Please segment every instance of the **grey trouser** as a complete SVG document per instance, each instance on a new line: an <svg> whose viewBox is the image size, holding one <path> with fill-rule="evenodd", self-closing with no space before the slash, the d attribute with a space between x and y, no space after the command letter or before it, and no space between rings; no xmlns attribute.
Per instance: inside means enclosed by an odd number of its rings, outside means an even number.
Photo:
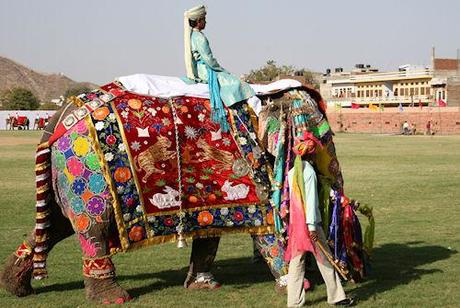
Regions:
<svg viewBox="0 0 460 308"><path fill-rule="evenodd" d="M305 305L305 291L303 286L303 282L305 273L305 259L306 253L297 256L290 261L288 275L288 283L287 290L288 294L287 305L289 307L297 307ZM329 304L333 304L347 298L344 291L338 274L322 252L319 247L315 247L320 256L315 258L319 269L327 288L327 301ZM318 224L317 228L318 236L318 241L320 241L326 249L329 249L326 240L322 227Z"/></svg>

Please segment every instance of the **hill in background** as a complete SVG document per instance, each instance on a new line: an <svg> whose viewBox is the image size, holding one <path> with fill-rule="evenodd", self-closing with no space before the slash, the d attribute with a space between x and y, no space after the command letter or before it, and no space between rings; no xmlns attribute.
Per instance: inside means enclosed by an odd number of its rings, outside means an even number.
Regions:
<svg viewBox="0 0 460 308"><path fill-rule="evenodd" d="M87 82L76 82L62 74L45 74L37 72L13 61L7 58L0 56L0 92L17 87L25 88L31 91L43 102L48 102L61 96L69 89L78 86L85 86L91 88L96 88L97 85Z"/></svg>

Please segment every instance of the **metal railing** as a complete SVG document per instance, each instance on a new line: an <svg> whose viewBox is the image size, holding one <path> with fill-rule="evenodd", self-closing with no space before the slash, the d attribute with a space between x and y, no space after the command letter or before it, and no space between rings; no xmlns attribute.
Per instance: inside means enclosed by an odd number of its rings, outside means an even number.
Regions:
<svg viewBox="0 0 460 308"><path fill-rule="evenodd" d="M422 70L394 71L392 72L367 73L357 74L351 74L347 76L330 76L326 78L328 83L344 83L367 82L381 81L396 80L406 79L433 78L433 70L429 69L424 69Z"/></svg>
<svg viewBox="0 0 460 308"><path fill-rule="evenodd" d="M333 98L327 99L328 105L334 105L336 104L344 106L349 106L353 103L362 105L373 104L394 104L405 103L403 104L414 103L416 106L419 102L426 103L433 102L433 95L418 95L416 96L400 96L384 97L362 98Z"/></svg>

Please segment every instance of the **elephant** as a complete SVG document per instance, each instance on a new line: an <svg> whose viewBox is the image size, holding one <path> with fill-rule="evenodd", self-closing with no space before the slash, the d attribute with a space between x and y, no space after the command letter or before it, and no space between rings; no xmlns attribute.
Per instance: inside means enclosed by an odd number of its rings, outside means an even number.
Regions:
<svg viewBox="0 0 460 308"><path fill-rule="evenodd" d="M220 286L210 272L218 248L220 236L225 233L244 232L252 234L254 246L266 261L276 281L276 289L282 292L287 280L287 264L284 257L289 207L284 170L291 165L290 130L281 128L291 121L291 131L313 133L322 145L313 160L319 179L319 196L325 232L329 237L337 262L346 270L350 269L362 277L365 271L365 259L372 246L373 232L366 231L366 242L363 247L359 222L354 215L354 203L340 204L340 198L330 198L331 188L339 197L343 192L343 181L325 111L325 106L318 92L302 85L273 91L261 97L264 107L258 118L245 100L226 109L231 131L224 132L212 121L209 99L187 96L161 98L129 91L120 82L113 82L98 89L72 98L53 116L45 130L36 154L37 209L35 230L7 260L0 278L1 286L14 295L25 296L32 293L31 278L46 278L46 256L55 244L75 233L83 253L83 275L87 299L99 303L121 303L131 300L130 296L117 282L111 255L117 252L173 241L182 246L186 237L193 238L189 270L183 286L190 289L201 288L213 289ZM373 220L371 209L364 207L359 210ZM339 220L348 232L345 239L342 229L335 229ZM285 158L278 154L285 151Z"/></svg>
<svg viewBox="0 0 460 308"><path fill-rule="evenodd" d="M6 124L5 128L10 130L14 130L14 128L17 128L19 130L29 130L30 124L30 123L29 119L25 116L8 116L10 117L6 118Z"/></svg>
<svg viewBox="0 0 460 308"><path fill-rule="evenodd" d="M46 117L37 117L34 121L33 129L38 130L43 130L46 126L49 120L49 117L45 118Z"/></svg>
<svg viewBox="0 0 460 308"><path fill-rule="evenodd" d="M217 288L221 285L215 281L210 271L219 243L219 235L228 232L247 232L252 234L254 242L267 262L277 281L288 273L283 256L283 244L273 233L274 212L268 200L270 188L269 167L262 149L258 143L247 102L240 102L227 111L232 128L230 132L222 132L211 119L208 99L185 97L162 99L129 92L119 83L111 83L96 90L73 97L52 117L37 148L36 163L36 226L32 233L6 261L0 277L0 285L15 296L26 296L33 292L30 281L33 277L39 279L46 277L46 256L56 244L75 233L83 253L83 274L86 298L97 303L123 303L131 299L130 295L118 284L111 256L116 252L177 240L180 246L186 237L193 238L189 270L184 286L188 288Z"/></svg>

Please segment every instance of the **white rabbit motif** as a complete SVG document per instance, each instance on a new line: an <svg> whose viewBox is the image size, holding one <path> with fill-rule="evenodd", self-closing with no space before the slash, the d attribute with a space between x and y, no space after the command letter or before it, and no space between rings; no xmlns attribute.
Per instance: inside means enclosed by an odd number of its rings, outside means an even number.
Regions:
<svg viewBox="0 0 460 308"><path fill-rule="evenodd" d="M179 195L178 191L166 185L163 191L166 193L157 193L155 194L149 199L152 204L158 208L161 209L169 208L174 207L178 207L181 205L181 201L176 199Z"/></svg>
<svg viewBox="0 0 460 308"><path fill-rule="evenodd" d="M223 185L221 189L222 191L227 193L227 196L223 198L226 200L234 200L245 199L247 196L249 192L249 186L248 186L244 184L240 184L233 186L231 181L226 180Z"/></svg>

